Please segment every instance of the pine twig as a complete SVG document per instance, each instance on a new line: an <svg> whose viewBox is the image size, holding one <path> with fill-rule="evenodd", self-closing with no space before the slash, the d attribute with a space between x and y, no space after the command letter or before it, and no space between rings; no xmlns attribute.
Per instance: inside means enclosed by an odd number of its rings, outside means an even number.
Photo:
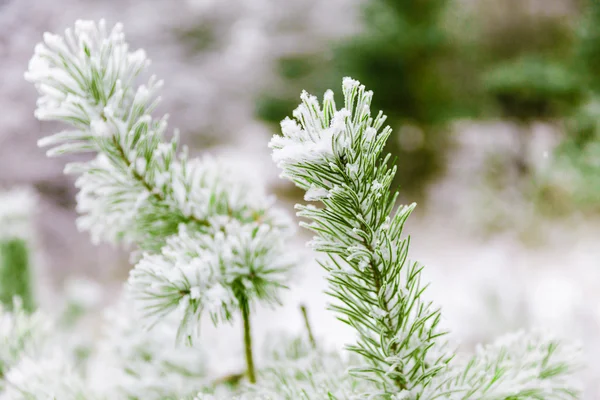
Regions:
<svg viewBox="0 0 600 400"><path fill-rule="evenodd" d="M308 335L309 341L313 349L317 348L316 340L315 340L310 322L308 318L306 305L302 304L300 307L305 325L306 330Z"/></svg>

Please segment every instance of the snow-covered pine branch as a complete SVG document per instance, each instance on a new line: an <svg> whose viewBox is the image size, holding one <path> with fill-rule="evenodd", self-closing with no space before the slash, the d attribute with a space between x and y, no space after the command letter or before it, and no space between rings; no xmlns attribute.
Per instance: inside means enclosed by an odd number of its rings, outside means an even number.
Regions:
<svg viewBox="0 0 600 400"><path fill-rule="evenodd" d="M373 119L370 113L371 92L367 92L357 81L346 78L343 85L345 101L344 108L337 110L332 91L326 92L322 109L315 97L304 92L301 97L303 102L293 113L299 123L288 118L282 122L283 136L275 136L270 143L274 159L283 171L283 175L307 191L305 199L309 201L320 200L325 207L298 206L300 216L310 219L306 227L318 233L311 245L330 256L322 264L329 273L330 293L338 302L332 308L344 322L355 328L359 334L358 343L348 348L365 357L367 364L353 371L379 383L382 393L395 393L424 385L444 367L452 355L445 352L438 326L440 318L439 310L421 297L425 288L420 283L421 265L407 261L409 239L402 236L403 225L414 206L404 206L393 212L396 196L389 189L396 169L388 166L389 156L382 157L385 143L391 132L389 127L381 129L386 118L381 113Z"/></svg>
<svg viewBox="0 0 600 400"><path fill-rule="evenodd" d="M39 140L41 146L51 146L50 156L68 153L92 152L96 155L91 161L68 165L66 171L77 174L79 221L79 227L90 231L93 239L136 245L142 252L141 259L130 274L129 289L140 309L154 324L179 307L185 309L178 334L179 339L190 339L203 310L207 309L215 322L231 319L234 307L242 313L245 328L248 333L250 306L255 301L276 302L279 290L284 287L292 262L283 245L292 230L290 220L273 207L273 202L255 182L247 179L235 169L209 158L189 159L187 149L178 152L177 136L166 142L167 116L156 118L151 115L159 100L156 94L163 83L152 76L145 85L136 85L137 78L148 69L149 61L142 50L130 52L120 24L109 30L104 22L77 21L74 29L66 29L64 37L46 33L42 44L37 46L25 78L34 83L40 94L36 115L40 119L66 122L73 128ZM245 345L251 345L249 335Z"/></svg>
<svg viewBox="0 0 600 400"><path fill-rule="evenodd" d="M265 365L260 372L260 383L248 389L248 394L256 396L252 398L292 400L331 399L354 399L370 386L370 382L360 381L347 373L348 368L354 364L356 358L354 354L341 354L336 350L328 349L310 342L307 337L295 337L282 332L267 341L268 345L265 350L267 354Z"/></svg>
<svg viewBox="0 0 600 400"><path fill-rule="evenodd" d="M71 400L100 400L99 396L90 388L75 367L70 352L65 350L64 340L57 333L57 326L51 318L40 311L30 312L25 311L20 301L16 299L13 309L9 311L0 306L0 400L54 400L58 399Z"/></svg>
<svg viewBox="0 0 600 400"><path fill-rule="evenodd" d="M572 376L579 369L577 362L581 352L578 347L563 343L556 337L540 331L526 332L520 331L499 338L492 345L478 346L474 355L468 357L463 355L454 360L450 368L434 380L421 396L427 399L468 399L491 400L519 399L570 400L579 398L581 386Z"/></svg>
<svg viewBox="0 0 600 400"><path fill-rule="evenodd" d="M22 357L15 367L8 371L6 378L6 386L4 391L0 393L0 400L56 400L60 399L69 400L105 400L87 386L85 381L75 369L66 355L57 350L41 358Z"/></svg>
<svg viewBox="0 0 600 400"><path fill-rule="evenodd" d="M146 70L150 63L143 50L130 52L119 23L108 32L105 22L77 21L74 29L66 29L64 37L48 33L44 34L44 43L37 46L25 78L34 83L40 93L36 113L38 119L65 122L74 128L39 140L40 146L52 146L49 156L90 151L98 154L92 162L69 164L67 171L81 174L77 182L79 189L78 207L83 215L79 222L80 227L90 230L94 239L115 242L134 243L144 249L160 249L166 238L175 233L180 222L201 229L210 225L209 219L220 216L227 216L246 222L258 220L276 226L287 223L269 212L271 202L256 185L245 181L237 174L230 174L230 168L209 158L188 160L187 149L178 154L177 134L171 141L165 141L167 115L157 119L151 115L160 98L155 95L162 85L153 75L145 85L136 85L136 78Z"/></svg>
<svg viewBox="0 0 600 400"><path fill-rule="evenodd" d="M557 341L550 341L540 336L519 336L501 340L498 344L481 348L473 358L466 362L454 360L456 354L447 347L444 331L439 328L441 311L426 299L426 285L421 284L421 265L408 261L409 237L403 237L403 226L415 205L396 207L397 193L390 188L396 168L390 166L390 155L384 154L384 146L391 133L391 127L384 127L385 117L381 112L372 117L370 109L372 94L355 80L346 77L343 81L344 107L338 110L331 91L326 91L322 106L315 97L303 91L300 105L294 112L294 118L282 121L282 136L274 136L270 143L274 160L282 170L282 175L306 191L305 201L320 201L323 206L297 205L298 215L311 221L302 225L316 233L312 246L328 256L321 264L329 273L329 294L337 301L331 307L342 321L354 328L358 335L357 343L347 348L363 357L364 365L352 370L354 374L373 382L376 389L364 394L373 398L417 400L446 399L487 399L492 400L558 398L576 398L578 390L572 377L579 353Z"/></svg>

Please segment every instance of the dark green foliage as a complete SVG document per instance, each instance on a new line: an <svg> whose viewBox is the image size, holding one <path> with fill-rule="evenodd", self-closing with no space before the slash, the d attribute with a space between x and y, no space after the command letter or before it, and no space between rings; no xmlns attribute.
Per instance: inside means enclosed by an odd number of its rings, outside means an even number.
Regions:
<svg viewBox="0 0 600 400"><path fill-rule="evenodd" d="M600 93L600 0L585 0L578 25L576 51L573 66L579 74L582 95L588 98L587 103L573 112L567 126L569 135L567 139L568 144L564 147L576 151L581 150L591 141L596 139L597 121L600 115L597 103L588 99L597 98Z"/></svg>
<svg viewBox="0 0 600 400"><path fill-rule="evenodd" d="M444 70L444 65L451 56L453 49L441 22L448 0L425 0L403 1L378 0L367 3L364 14L365 32L339 48L335 58L337 75L348 75L358 79L377 94L374 99L374 108L387 110L389 123L395 130L397 140L390 140L386 150L398 157L396 184L400 184L403 191L420 191L421 185L441 170L444 163L443 156L448 144L446 132L442 129L443 123L456 113L451 77ZM419 129L416 140L402 141L403 132L397 130L402 124L409 124Z"/></svg>
<svg viewBox="0 0 600 400"><path fill-rule="evenodd" d="M581 88L578 76L561 63L546 60L542 58L529 56L499 64L484 75L484 85L500 106L503 116L525 122L537 119L544 119L563 116L570 107L579 101Z"/></svg>
<svg viewBox="0 0 600 400"><path fill-rule="evenodd" d="M566 202L579 211L585 211L600 212L600 177L598 173L600 165L600 102L597 98L591 100L586 104L578 109L566 122L567 136L556 150L554 157L555 161L554 166L558 176L565 176L559 184L564 192L563 197L566 197ZM557 191L556 187L551 186L550 189Z"/></svg>
<svg viewBox="0 0 600 400"><path fill-rule="evenodd" d="M12 309L14 297L19 297L22 301L22 306L24 310L31 311L35 308L32 279L30 268L29 247L26 241L22 239L14 238L0 242L0 302L9 309Z"/></svg>
<svg viewBox="0 0 600 400"><path fill-rule="evenodd" d="M585 4L581 13L582 17L579 24L577 54L577 64L585 75L585 83L588 90L596 93L600 92L600 4L600 0L585 0Z"/></svg>
<svg viewBox="0 0 600 400"><path fill-rule="evenodd" d="M377 0L368 3L364 12L365 32L342 46L337 53L336 66L339 73L355 77L376 93L376 107L390 110L389 121L393 125L404 120L414 123L428 125L445 120L449 113L450 93L447 76L444 76L441 63L451 50L450 44L441 25L441 18L448 0L429 0L399 1Z"/></svg>
<svg viewBox="0 0 600 400"><path fill-rule="evenodd" d="M577 39L575 55L572 65L573 70L579 74L581 96L583 100L579 106L569 114L565 124L567 135L555 153L556 167L560 172L569 176L567 189L571 200L578 210L598 211L600 202L600 181L598 177L598 170L600 166L600 39L600 0L584 0L577 26Z"/></svg>

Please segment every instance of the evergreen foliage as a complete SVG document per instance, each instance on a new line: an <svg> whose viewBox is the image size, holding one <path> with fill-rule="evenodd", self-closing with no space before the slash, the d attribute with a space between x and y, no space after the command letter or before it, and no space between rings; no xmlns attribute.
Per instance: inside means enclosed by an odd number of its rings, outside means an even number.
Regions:
<svg viewBox="0 0 600 400"><path fill-rule="evenodd" d="M52 325L48 318L39 312L29 313L24 309L22 304L17 298L10 310L0 305L0 390L4 387L3 380L10 369L18 364L22 358L33 357L39 353L50 336Z"/></svg>
<svg viewBox="0 0 600 400"><path fill-rule="evenodd" d="M600 27L598 23L600 20L600 2L597 0L584 0L581 12L581 20L578 25L578 37L576 58L579 62L579 67L583 70L585 78L585 86L588 91L596 93L600 92L600 80L597 69L600 61Z"/></svg>
<svg viewBox="0 0 600 400"><path fill-rule="evenodd" d="M322 105L312 96L305 92L301 95L302 103L294 112L294 119L285 119L282 123L283 136L275 136L270 143L274 159L282 170L282 175L306 191L305 201L319 201L323 206L298 205L298 215L310 220L301 224L314 232L315 237L311 243L315 250L327 254L321 265L328 271L329 293L336 301L331 307L341 320L356 330L358 341L346 348L364 358L362 365L349 371L357 377L374 382L372 390L364 394L371 398L394 399L504 399L551 398L562 399L577 398L579 391L576 383L568 377L575 371L577 351L544 336L534 334L504 337L492 346L480 348L473 358L464 363L448 346L440 323L441 311L427 299L426 285L421 283L422 266L408 260L409 238L403 236L403 226L415 205L395 207L398 193L390 190L395 168L389 166L390 155L384 154L384 146L391 132L391 127L384 127L385 117L382 112L372 115L370 106L373 94L355 80L346 77L343 82L344 104L338 110L331 90L325 93Z"/></svg>
<svg viewBox="0 0 600 400"><path fill-rule="evenodd" d="M253 182L249 182L240 173L209 158L189 159L187 149L178 150L177 135L166 142L167 115L155 119L151 114L160 99L155 96L163 83L151 76L146 84L138 85L136 78L148 68L149 61L142 50L130 51L120 24L109 30L104 22L78 21L73 29L66 29L64 37L46 33L43 42L37 46L25 77L35 84L40 94L36 115L40 120L62 121L73 128L39 140L39 145L50 146L49 157L70 153L93 152L92 160L67 165L66 172L77 174L79 227L90 232L93 240L135 245L139 252L135 258L140 259L129 278L129 291L140 312L153 324L179 309L183 309L177 335L179 341L191 341L196 335L201 315L205 309L216 323L232 319L236 308L243 317L246 330L250 330L249 309L256 301L277 302L279 289L284 288L286 275L293 263L282 245L290 232L288 219L272 207L272 200ZM249 335L246 341L249 375L253 376L251 343Z"/></svg>
<svg viewBox="0 0 600 400"><path fill-rule="evenodd" d="M575 55L572 68L579 73L579 90L581 94L581 99L567 116L565 125L567 134L555 153L554 175L550 177L550 184L559 185L566 193L568 197L580 210L582 206L587 209L597 210L600 194L597 190L597 168L600 163L599 145L600 141L598 122L600 115L600 83L598 71L598 60L600 56L600 2L596 0L587 0L582 3L580 20L577 25L576 36Z"/></svg>
<svg viewBox="0 0 600 400"><path fill-rule="evenodd" d="M484 76L484 86L500 105L503 116L525 123L540 119L547 119L563 115L579 101L580 95L580 81L563 63L554 62L538 57L529 56L498 64Z"/></svg>
<svg viewBox="0 0 600 400"><path fill-rule="evenodd" d="M91 378L73 369L73 357L48 344L38 351L27 351L30 338L44 337L46 329L36 323L37 314L28 315L17 308L13 313L0 311L0 339L10 346L0 346L3 379L0 400L43 399L204 399L278 399L489 400L576 399L580 394L576 375L580 350L539 332L512 334L465 356L448 343L440 308L428 299L427 286L422 280L423 265L409 260L410 238L404 234L404 225L415 205L397 206L398 191L392 190L396 169L385 149L392 132L382 112L371 114L372 92L350 77L343 80L343 106L338 109L332 91L326 91L323 102L303 91L300 106L281 123L283 135L272 138L273 158L285 176L305 192L305 201L318 204L297 205L298 215L305 219L301 225L315 232L312 247L326 256L319 261L327 273L333 313L355 331L357 338L342 355L319 346L307 322L309 339L274 340L266 362L255 370L250 321L252 306L258 302L276 304L294 263L285 244L292 230L288 219L273 207L271 199L239 171L209 158L190 159L185 148L179 152L176 138L165 141L166 117L152 118L161 82L153 78L138 87L136 80L149 63L142 51L130 52L119 24L109 31L104 22L79 21L62 36L48 34L37 48L26 76L40 92L36 115L39 119L66 122L74 128L40 140L40 144L50 146L49 155L92 152L91 160L69 165L66 171L77 174L79 227L90 232L93 239L135 246L134 261L124 300L107 314L107 330L95 358L96 374L107 370L119 377L110 384L92 385ZM205 375L205 360L196 335L201 315L208 314L217 326L241 314L247 377L234 386L210 382ZM187 342L192 348L170 348L175 337ZM141 320L154 327L149 331L143 330Z"/></svg>

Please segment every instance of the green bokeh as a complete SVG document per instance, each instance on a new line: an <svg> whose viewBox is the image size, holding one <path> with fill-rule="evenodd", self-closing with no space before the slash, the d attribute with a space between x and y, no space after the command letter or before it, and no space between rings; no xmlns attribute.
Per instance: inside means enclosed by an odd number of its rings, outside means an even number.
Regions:
<svg viewBox="0 0 600 400"><path fill-rule="evenodd" d="M444 67L454 55L454 48L439 20L443 19L448 0L422 0L404 1L372 0L364 5L362 16L363 30L359 34L336 43L331 43L326 54L300 54L279 60L278 69L279 79L284 83L267 92L257 101L257 114L261 119L275 123L290 115L297 105L300 91L304 89L318 96L330 87L339 95L342 78L348 75L358 80L375 93L372 107L374 111L383 110L388 117L387 123L394 128L394 134L388 145L388 150L396 157L398 169L396 184L400 185L403 192L419 193L424 187L424 183L440 172L444 164L443 156L449 145L445 129L445 122L459 114L460 103L455 100L456 90ZM402 125L408 125L417 137L402 141L398 136Z"/></svg>
<svg viewBox="0 0 600 400"><path fill-rule="evenodd" d="M524 122L554 118L558 118L571 112L579 102L581 97L581 88L580 77L565 65L561 63L534 56L525 56L495 66L484 75L483 81L486 89L500 105L502 116Z"/></svg>
<svg viewBox="0 0 600 400"><path fill-rule="evenodd" d="M30 250L26 240L16 238L0 241L0 303L12 310L14 298L16 297L21 298L23 309L27 311L33 311L35 307L33 292L32 275L30 268Z"/></svg>

